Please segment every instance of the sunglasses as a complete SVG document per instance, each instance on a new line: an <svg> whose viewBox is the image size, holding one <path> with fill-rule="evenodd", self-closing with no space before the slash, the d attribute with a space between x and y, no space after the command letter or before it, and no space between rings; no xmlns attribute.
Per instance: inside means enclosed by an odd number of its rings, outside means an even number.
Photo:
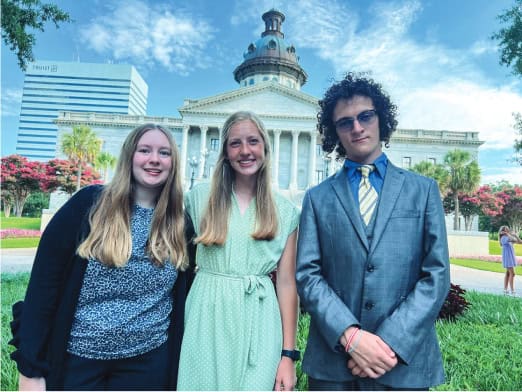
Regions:
<svg viewBox="0 0 522 392"><path fill-rule="evenodd" d="M355 117L344 117L336 121L334 125L337 131L341 133L345 133L353 131L354 127L356 121L363 127L370 125L377 119L377 115L376 110L372 109L370 110L366 110L360 113Z"/></svg>

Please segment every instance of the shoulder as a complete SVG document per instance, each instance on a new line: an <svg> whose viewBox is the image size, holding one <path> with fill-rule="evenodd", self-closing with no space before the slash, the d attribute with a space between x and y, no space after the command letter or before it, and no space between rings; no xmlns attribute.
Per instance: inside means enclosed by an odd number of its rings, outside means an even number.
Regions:
<svg viewBox="0 0 522 392"><path fill-rule="evenodd" d="M101 194L105 187L102 185L90 185L82 188L72 195L70 199L67 201L66 205L74 208L79 209L90 208L95 202Z"/></svg>
<svg viewBox="0 0 522 392"><path fill-rule="evenodd" d="M298 210L298 207L287 197L286 196L279 192L274 192L274 200L276 205L279 209L290 210Z"/></svg>

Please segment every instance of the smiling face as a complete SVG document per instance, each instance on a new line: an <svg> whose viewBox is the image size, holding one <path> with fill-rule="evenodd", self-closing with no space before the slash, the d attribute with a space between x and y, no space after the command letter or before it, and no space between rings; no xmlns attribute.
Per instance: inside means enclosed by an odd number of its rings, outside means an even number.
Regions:
<svg viewBox="0 0 522 392"><path fill-rule="evenodd" d="M172 153L168 138L166 137L164 133L157 129L151 129L142 135L137 144L136 149L133 155L132 172L135 185L137 191L145 191L149 192L152 190L159 194L163 186L167 180L172 167Z"/></svg>
<svg viewBox="0 0 522 392"><path fill-rule="evenodd" d="M355 120L351 131L341 131L337 130L337 134L342 145L346 151L346 157L351 160L363 164L371 164L380 156L382 152L379 127L379 119L377 116L370 124L362 125L359 121ZM372 100L368 97L356 95L350 99L342 99L338 101L334 109L332 119L334 123L339 123L339 120L346 118L357 119L357 116L366 111L375 109Z"/></svg>
<svg viewBox="0 0 522 392"><path fill-rule="evenodd" d="M249 177L256 176L259 170L263 165L265 157L265 144L260 132L255 124L249 120L243 120L233 124L229 130L228 137L226 144L226 155L237 178L242 176Z"/></svg>

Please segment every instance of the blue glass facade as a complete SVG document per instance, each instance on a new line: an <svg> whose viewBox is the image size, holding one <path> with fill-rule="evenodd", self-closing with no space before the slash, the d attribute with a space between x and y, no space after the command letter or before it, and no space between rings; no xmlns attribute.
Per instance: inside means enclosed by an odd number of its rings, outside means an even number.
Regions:
<svg viewBox="0 0 522 392"><path fill-rule="evenodd" d="M58 111L69 111L89 113L102 113L136 115L145 115L147 108L148 86L133 66L116 64L99 64L70 62L38 61L29 65L25 76L16 148L17 153L30 159L43 161L56 157L59 140L57 140L57 127L54 121L58 116Z"/></svg>

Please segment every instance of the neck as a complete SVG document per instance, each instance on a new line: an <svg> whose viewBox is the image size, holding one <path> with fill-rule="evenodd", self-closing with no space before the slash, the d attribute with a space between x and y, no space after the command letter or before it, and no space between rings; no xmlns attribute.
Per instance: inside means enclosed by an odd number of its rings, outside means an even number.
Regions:
<svg viewBox="0 0 522 392"><path fill-rule="evenodd" d="M133 198L135 203L142 207L147 208L154 208L156 204L158 196L159 196L159 192L155 190L143 189L139 189L134 192Z"/></svg>
<svg viewBox="0 0 522 392"><path fill-rule="evenodd" d="M256 192L257 178L258 177L253 176L246 178L236 178L233 185L234 192L236 193L236 196L240 196L244 198L250 199L255 196Z"/></svg>

